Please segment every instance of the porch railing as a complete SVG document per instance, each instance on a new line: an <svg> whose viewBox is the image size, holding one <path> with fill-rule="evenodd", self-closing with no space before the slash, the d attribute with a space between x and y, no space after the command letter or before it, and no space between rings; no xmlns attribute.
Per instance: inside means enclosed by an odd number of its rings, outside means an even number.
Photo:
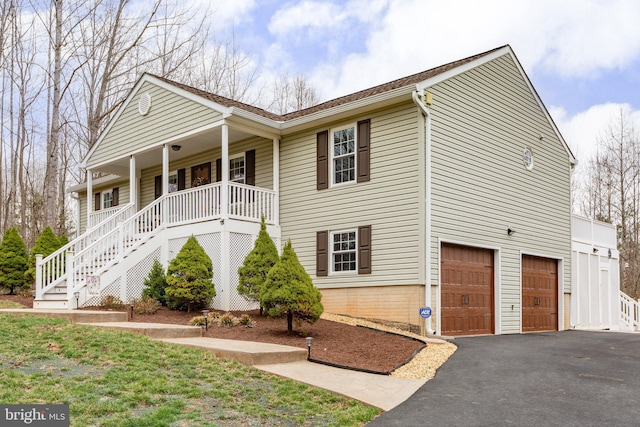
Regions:
<svg viewBox="0 0 640 427"><path fill-rule="evenodd" d="M92 228L109 218L115 213L123 208L119 206L114 207L93 212L90 213L87 228Z"/></svg>
<svg viewBox="0 0 640 427"><path fill-rule="evenodd" d="M84 286L88 277L98 275L123 257L137 245L141 244L162 227L177 225L219 218L226 214L230 218L258 221L263 215L267 223L276 224L276 195L274 191L236 183L228 183L228 204L224 210L221 203L222 195L222 183L215 183L169 194L159 198L138 212L134 213L135 206L129 205L54 254L37 263L36 294L38 300L46 292L67 278L67 294L70 300L72 293Z"/></svg>
<svg viewBox="0 0 640 427"><path fill-rule="evenodd" d="M135 205L129 204L110 211L111 215L98 224L64 246L36 263L36 298L40 299L46 288L54 287L59 283L66 278L67 252L76 253L80 252L102 237L109 230L114 229L119 221L122 221L131 216L135 211Z"/></svg>
<svg viewBox="0 0 640 427"><path fill-rule="evenodd" d="M638 301L631 298L627 295L624 292L620 291L620 302L621 306L620 315L621 316L620 320L624 326L625 326L629 329L634 331L639 329L640 318L639 305Z"/></svg>

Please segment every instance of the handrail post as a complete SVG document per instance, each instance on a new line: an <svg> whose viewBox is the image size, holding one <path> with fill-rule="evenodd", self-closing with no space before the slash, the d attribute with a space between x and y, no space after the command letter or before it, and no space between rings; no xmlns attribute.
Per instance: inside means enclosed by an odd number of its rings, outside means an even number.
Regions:
<svg viewBox="0 0 640 427"><path fill-rule="evenodd" d="M43 283L43 265L42 261L43 257L42 254L36 254L36 281L35 285L36 291L36 299L41 299L42 295Z"/></svg>
<svg viewBox="0 0 640 427"><path fill-rule="evenodd" d="M124 250L124 222L122 221L118 221L117 224L118 235L117 238L117 251L116 256L119 257L123 254Z"/></svg>
<svg viewBox="0 0 640 427"><path fill-rule="evenodd" d="M66 282L67 290L67 307L70 311L72 308L72 299L74 291L75 285L74 255L74 251L66 251L66 266L67 278Z"/></svg>

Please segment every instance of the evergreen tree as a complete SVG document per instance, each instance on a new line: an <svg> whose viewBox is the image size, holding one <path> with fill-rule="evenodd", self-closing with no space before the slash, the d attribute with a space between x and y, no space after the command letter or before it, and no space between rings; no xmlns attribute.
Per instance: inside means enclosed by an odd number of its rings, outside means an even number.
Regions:
<svg viewBox="0 0 640 427"><path fill-rule="evenodd" d="M207 306L216 294L212 280L213 276L213 269L211 260L194 236L191 236L174 259L170 262L167 273L167 286L165 290L167 304L170 308L190 311Z"/></svg>
<svg viewBox="0 0 640 427"><path fill-rule="evenodd" d="M166 299L165 290L167 286L166 274L160 262L156 259L148 276L145 280L142 295L150 297L156 300L163 305L166 305Z"/></svg>
<svg viewBox="0 0 640 427"><path fill-rule="evenodd" d="M293 318L313 323L319 319L324 309L321 300L322 296L320 292L313 284L311 278L300 263L289 240L285 246L281 257L268 274L260 295L260 301L267 314L272 317L287 316L287 327L290 334L293 330Z"/></svg>
<svg viewBox="0 0 640 427"><path fill-rule="evenodd" d="M28 265L28 254L23 240L19 234L16 228L10 228L5 233L0 248L0 286L9 290L9 294L13 295L16 289L30 288L25 276Z"/></svg>
<svg viewBox="0 0 640 427"><path fill-rule="evenodd" d="M63 234L62 234L59 236L58 237L60 245L59 247L62 247L69 243L69 240L67 236Z"/></svg>
<svg viewBox="0 0 640 427"><path fill-rule="evenodd" d="M251 300L258 301L261 288L266 280L268 272L277 262L279 258L276 246L267 232L265 221L263 215L261 223L261 228L253 249L245 258L242 266L238 269L239 279L239 284L237 288L238 293ZM264 308L260 306L261 314Z"/></svg>
<svg viewBox="0 0 640 427"><path fill-rule="evenodd" d="M36 255L39 254L43 255L43 258L51 254L61 247L60 240L48 225L42 232L31 249L29 259L29 264L25 276L29 284L33 284L35 282L36 266Z"/></svg>

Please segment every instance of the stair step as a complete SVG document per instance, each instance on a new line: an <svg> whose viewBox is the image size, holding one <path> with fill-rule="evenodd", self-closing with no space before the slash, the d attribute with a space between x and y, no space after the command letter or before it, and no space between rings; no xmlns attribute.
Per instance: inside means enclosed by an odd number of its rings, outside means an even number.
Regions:
<svg viewBox="0 0 640 427"><path fill-rule="evenodd" d="M68 302L60 300L34 300L33 305L33 309L68 309Z"/></svg>

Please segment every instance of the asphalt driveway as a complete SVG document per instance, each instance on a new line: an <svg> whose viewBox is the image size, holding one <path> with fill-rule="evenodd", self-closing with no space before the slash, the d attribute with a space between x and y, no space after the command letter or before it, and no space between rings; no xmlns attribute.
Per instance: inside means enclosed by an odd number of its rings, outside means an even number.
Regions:
<svg viewBox="0 0 640 427"><path fill-rule="evenodd" d="M367 426L508 426L640 426L640 333L565 331L559 332L462 338L454 340L459 349L438 372L435 378L424 385L407 401L375 419Z"/></svg>

